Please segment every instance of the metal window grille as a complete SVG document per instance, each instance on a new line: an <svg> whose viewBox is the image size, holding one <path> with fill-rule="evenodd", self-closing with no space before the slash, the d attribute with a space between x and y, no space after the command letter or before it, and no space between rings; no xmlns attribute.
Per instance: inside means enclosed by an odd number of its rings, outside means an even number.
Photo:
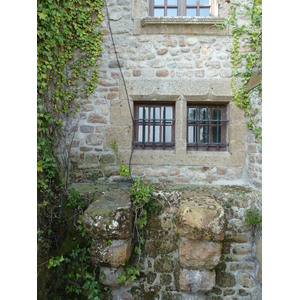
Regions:
<svg viewBox="0 0 300 300"><path fill-rule="evenodd" d="M226 118L226 106L222 105L188 105L187 118L187 148L205 151L226 151L228 146L227 139L227 125L228 121Z"/></svg>
<svg viewBox="0 0 300 300"><path fill-rule="evenodd" d="M174 105L166 104L139 104L135 106L135 116L134 120L135 126L135 131L134 144L135 148L140 149L150 148L155 149L159 149L174 148L175 142L175 124L174 109Z"/></svg>
<svg viewBox="0 0 300 300"><path fill-rule="evenodd" d="M150 0L150 15L155 17L168 16L194 16L207 17L211 15L210 11L211 9L211 0Z"/></svg>

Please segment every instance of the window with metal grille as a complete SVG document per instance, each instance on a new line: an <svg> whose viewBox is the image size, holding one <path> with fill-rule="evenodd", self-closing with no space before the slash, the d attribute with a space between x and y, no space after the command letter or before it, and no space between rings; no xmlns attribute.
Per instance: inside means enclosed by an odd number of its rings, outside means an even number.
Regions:
<svg viewBox="0 0 300 300"><path fill-rule="evenodd" d="M188 105L187 112L187 145L188 149L193 149L207 151L226 151L228 144L226 140L227 132L227 124L228 120L226 118L226 105L194 105L190 104L192 105Z"/></svg>
<svg viewBox="0 0 300 300"><path fill-rule="evenodd" d="M150 104L136 104L134 112L135 112L135 116L134 120L135 124L135 131L134 144L136 148L146 148L159 149L174 148L175 142L175 116L174 112L175 108L173 104L158 104L156 103Z"/></svg>
<svg viewBox="0 0 300 300"><path fill-rule="evenodd" d="M193 16L208 17L211 15L210 11L211 7L211 0L150 0L150 15L155 17L168 16Z"/></svg>

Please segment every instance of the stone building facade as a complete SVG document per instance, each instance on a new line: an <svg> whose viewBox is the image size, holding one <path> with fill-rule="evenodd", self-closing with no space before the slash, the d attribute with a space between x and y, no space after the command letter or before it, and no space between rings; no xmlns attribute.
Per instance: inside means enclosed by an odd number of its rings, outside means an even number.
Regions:
<svg viewBox="0 0 300 300"><path fill-rule="evenodd" d="M191 17L150 17L150 0L107 0L109 21L104 7L105 19L102 24L103 36L103 50L98 61L100 82L95 91L88 99L83 100L73 138L71 155L76 177L86 179L96 179L118 175L119 165L131 162L132 176L144 176L153 183L240 184L250 184L259 188L261 184L261 151L247 128L244 112L232 102L231 79L232 73L230 59L232 47L232 37L228 28L223 30L216 28L227 14L232 1L216 0L211 2L212 17L205 18ZM137 106L144 105L172 106L172 125L173 147L137 147L132 153L132 145L134 133L132 118L141 118L137 113ZM226 145L224 150L188 147L191 133L188 128L188 108L192 105L199 107L224 107L226 114ZM116 156L110 144L115 140L117 145L119 157ZM137 124L135 132L135 138L138 143L141 134L136 131L141 130ZM115 48L118 55L120 65L116 57ZM112 31L115 50L111 36Z"/></svg>

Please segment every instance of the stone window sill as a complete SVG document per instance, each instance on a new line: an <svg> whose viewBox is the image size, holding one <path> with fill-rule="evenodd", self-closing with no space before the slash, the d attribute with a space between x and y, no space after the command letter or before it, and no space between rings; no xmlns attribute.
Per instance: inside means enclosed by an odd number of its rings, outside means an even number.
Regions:
<svg viewBox="0 0 300 300"><path fill-rule="evenodd" d="M200 25L198 26L205 25L212 25L223 24L224 19L222 18L212 17L208 18L194 17L145 17L141 19L141 27L144 27L150 25Z"/></svg>
<svg viewBox="0 0 300 300"><path fill-rule="evenodd" d="M223 18L213 17L206 18L200 17L151 17L146 17L134 19L134 34L165 34L204 35L228 35L228 29L218 29L215 25L223 24Z"/></svg>

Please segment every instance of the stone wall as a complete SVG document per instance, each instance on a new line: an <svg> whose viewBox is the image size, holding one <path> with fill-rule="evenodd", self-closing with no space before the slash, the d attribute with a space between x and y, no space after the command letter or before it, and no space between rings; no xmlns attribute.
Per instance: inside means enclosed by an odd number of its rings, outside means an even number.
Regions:
<svg viewBox="0 0 300 300"><path fill-rule="evenodd" d="M189 186L171 186L164 188L157 186L154 195L161 202L165 202L164 207L158 215L153 214L149 216L145 234L146 242L142 249L142 254L139 264L142 270L139 278L128 285L116 284L122 269L122 263L128 262L132 264L136 263L136 257L125 255L120 260L119 249L112 240L108 243L105 238L102 243L106 245L106 250L101 253L94 253L100 259L95 259L95 263L101 266L101 271L104 276L102 282L110 288L110 299L208 299L212 300L231 299L261 299L262 275L261 242L261 226L255 230L245 222L245 216L247 209L261 209L261 194L257 191L235 186L205 186L201 187ZM117 217L114 223L113 214L107 210L104 215L111 214L111 220L107 222L108 232L112 234L111 229L115 228L115 233L121 232L118 224L122 223ZM90 224L89 217L93 209L89 208L85 214L85 224ZM103 260L103 253L110 253L110 259ZM127 243L124 239L117 239L126 247ZM123 232L128 233L128 226L125 226ZM124 191L113 194L121 196ZM93 224L95 225L95 214L93 214ZM101 221L96 227L101 229ZM109 236L115 240L117 236Z"/></svg>
<svg viewBox="0 0 300 300"><path fill-rule="evenodd" d="M247 137L247 155L246 159L247 167L247 173L249 182L255 187L261 189L262 185L262 145L252 132L248 130ZM252 91L250 97L253 111L257 111L255 118L255 124L258 126L262 126L262 94L257 88Z"/></svg>
<svg viewBox="0 0 300 300"><path fill-rule="evenodd" d="M188 183L247 184L249 175L256 183L260 180L259 174L255 181L249 168L253 159L249 156L249 164L245 155L254 147L250 143L251 137L247 132L244 113L231 102L231 68L230 57L232 46L232 38L227 30L217 30L213 24L220 22L220 18L211 18L205 22L198 19L192 22L190 18L171 18L152 23L148 16L148 1L108 0L111 26L129 97L129 102L131 109L138 101L156 101L171 102L175 104L176 119L175 132L175 150L134 150L131 163L134 176L143 176L155 183ZM100 81L94 94L86 100L82 100L82 105L77 126L72 128L74 135L72 146L71 157L75 170L75 179L86 180L96 180L102 177L116 175L120 164L128 164L131 153L133 130L126 92L115 55L106 17L102 24L103 36L103 50L98 62ZM229 143L228 151L223 152L187 151L186 142L186 107L189 102L208 103L227 103L228 126L227 139ZM226 1L219 1L219 17L226 16L230 4ZM116 140L120 156L118 161L109 145L111 140Z"/></svg>

